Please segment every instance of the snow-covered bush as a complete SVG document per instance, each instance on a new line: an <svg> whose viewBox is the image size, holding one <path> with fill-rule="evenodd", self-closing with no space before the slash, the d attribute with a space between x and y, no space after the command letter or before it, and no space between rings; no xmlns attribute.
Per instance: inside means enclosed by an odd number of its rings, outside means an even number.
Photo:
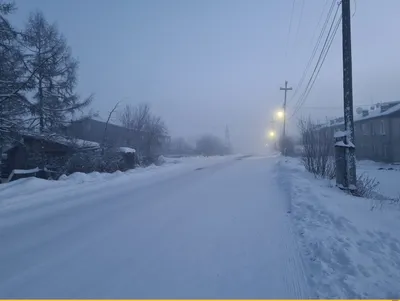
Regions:
<svg viewBox="0 0 400 301"><path fill-rule="evenodd" d="M95 172L103 172L112 173L118 171L125 171L129 169L134 168L134 166L130 166L124 158L124 154L120 152L116 152L115 150L105 149L103 150L99 150L87 152L78 152L72 155L67 162L64 168L64 174L70 174L76 172L88 173Z"/></svg>
<svg viewBox="0 0 400 301"><path fill-rule="evenodd" d="M309 119L307 120L300 120L299 124L299 128L301 135L301 141L303 145L303 152L301 158L301 160L306 170L314 174L315 176L332 179L335 177L335 163L333 153L334 147L333 140L326 136L324 132L319 129L317 125Z"/></svg>
<svg viewBox="0 0 400 301"><path fill-rule="evenodd" d="M157 166L163 165L166 161L165 157L161 155L157 158L157 159L155 163Z"/></svg>
<svg viewBox="0 0 400 301"><path fill-rule="evenodd" d="M371 177L370 178L367 174L363 173L363 174L359 175L357 179L357 188L353 194L360 197L369 198L371 199L376 197L377 193L376 188L378 187L379 183L375 178Z"/></svg>

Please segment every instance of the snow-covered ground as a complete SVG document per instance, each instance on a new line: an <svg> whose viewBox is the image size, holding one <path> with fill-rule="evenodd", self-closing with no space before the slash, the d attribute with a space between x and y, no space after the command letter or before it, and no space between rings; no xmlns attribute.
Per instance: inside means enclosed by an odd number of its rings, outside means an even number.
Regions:
<svg viewBox="0 0 400 301"><path fill-rule="evenodd" d="M23 179L0 186L0 298L274 298L397 298L400 294L400 207L387 201L380 209L371 210L374 201L350 196L335 188L331 181L316 179L304 170L298 159L290 159L272 155L263 157L235 155L225 157L165 159L165 165L137 169L123 173L105 174L93 173L88 175L77 173L57 181L46 181L38 179ZM399 184L397 167L362 161L357 171L376 178L381 184L381 193L392 198L397 196Z"/></svg>
<svg viewBox="0 0 400 301"><path fill-rule="evenodd" d="M195 169L229 161L242 155L231 155L233 156L197 157L175 158L163 158L164 164L160 166L151 165L145 168L139 168L125 172L116 172L111 174L95 172L87 174L77 172L69 176L63 176L57 181L50 181L32 177L18 180L5 184L0 185L0 219L3 213L9 214L10 211L33 208L36 209L44 205L54 205L55 202L72 203L78 203L87 199L92 195L99 192L99 187L104 188L108 187L108 192L112 194L122 185L128 185L132 188L136 188L144 185L148 185ZM85 195L84 199L76 199L80 195Z"/></svg>
<svg viewBox="0 0 400 301"><path fill-rule="evenodd" d="M287 195L277 184L274 171L277 157L233 157L188 159L184 162L120 174L106 175L94 174L87 176L76 174L60 182L49 182L32 179L22 180L1 186L0 241L0 298L139 298L243 299L303 299L311 296L301 255L287 212Z"/></svg>
<svg viewBox="0 0 400 301"><path fill-rule="evenodd" d="M317 298L374 299L382 298L393 299L400 297L400 208L387 201L381 209L371 211L373 201L348 195L333 186L331 181L315 179L312 175L306 172L297 159L282 159L276 169L279 184L287 191L290 202L288 205L295 230L300 239L308 274L309 284ZM378 164L364 161L359 163L359 173L366 172L370 176L375 177L381 182L381 191L388 195L396 197L400 186L399 171L378 170Z"/></svg>
<svg viewBox="0 0 400 301"><path fill-rule="evenodd" d="M365 174L372 178L375 178L379 183L377 190L381 195L386 196L393 199L400 199L400 165L380 163L371 161L364 160L357 162L357 173L360 175Z"/></svg>

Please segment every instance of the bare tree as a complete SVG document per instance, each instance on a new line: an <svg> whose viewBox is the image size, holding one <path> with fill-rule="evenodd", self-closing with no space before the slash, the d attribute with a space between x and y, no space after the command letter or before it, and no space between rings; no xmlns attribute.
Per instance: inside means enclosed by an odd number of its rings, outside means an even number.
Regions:
<svg viewBox="0 0 400 301"><path fill-rule="evenodd" d="M74 92L77 82L77 74L78 62L71 55L71 51L67 44L65 39L59 32L57 28L54 24L49 24L41 12L36 12L29 17L23 36L23 46L25 47L26 55L25 65L30 73L34 74L31 88L35 91L34 98L30 105L30 109L34 119L33 126L39 126L39 131L52 130L57 129L60 125L64 124L70 115L90 104L92 96L80 101L78 95Z"/></svg>
<svg viewBox="0 0 400 301"><path fill-rule="evenodd" d="M167 138L168 132L166 125L160 116L155 116L151 111L151 107L147 104L143 103L136 106L130 105L126 105L122 112L119 115L119 119L123 126L127 128L130 132L129 136L130 136L129 142L130 146L137 148L142 152L145 157L151 158L159 152L163 144Z"/></svg>
<svg viewBox="0 0 400 301"><path fill-rule="evenodd" d="M147 104L143 103L136 106L130 105L129 104L125 106L124 110L120 113L119 118L123 126L134 131L135 132L139 132L143 131L145 127L148 123L151 118L151 113L150 106Z"/></svg>
<svg viewBox="0 0 400 301"><path fill-rule="evenodd" d="M333 137L330 137L328 132L323 128L320 127L309 119L303 119L299 121L299 128L303 147L302 162L307 170L317 176L329 178L331 179L335 177L335 164L333 155L334 145Z"/></svg>
<svg viewBox="0 0 400 301"><path fill-rule="evenodd" d="M113 108L109 113L105 126L102 142L101 146L104 148L106 144L107 140L107 134L108 126L110 122L112 116L116 110L119 104L119 102L117 102Z"/></svg>
<svg viewBox="0 0 400 301"><path fill-rule="evenodd" d="M163 120L158 116L151 116L148 120L144 127L145 147L145 151L148 156L152 156L156 155L160 151L165 140L167 136L168 132L167 128Z"/></svg>

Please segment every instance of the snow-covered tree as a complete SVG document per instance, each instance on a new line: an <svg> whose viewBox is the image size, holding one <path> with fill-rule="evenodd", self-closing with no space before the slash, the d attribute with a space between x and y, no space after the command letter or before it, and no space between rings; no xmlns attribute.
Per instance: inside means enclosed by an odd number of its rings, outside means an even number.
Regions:
<svg viewBox="0 0 400 301"><path fill-rule="evenodd" d="M0 5L0 154L3 144L10 140L14 133L20 130L23 126L23 116L27 113L28 105L26 98L24 94L29 88L29 83L32 75L28 73L24 65L23 54L20 47L20 36L6 18L16 9L12 3L1 2Z"/></svg>
<svg viewBox="0 0 400 301"><path fill-rule="evenodd" d="M78 61L72 57L70 48L68 46L66 40L59 32L55 24L49 24L41 12L37 12L30 15L23 36L23 43L26 53L26 65L30 72L34 73L33 80L33 87L34 95L30 105L31 113L34 118L33 126L38 126L40 131L53 130L64 124L75 111L83 108L90 104L92 97L81 100L75 92L77 81L77 75Z"/></svg>

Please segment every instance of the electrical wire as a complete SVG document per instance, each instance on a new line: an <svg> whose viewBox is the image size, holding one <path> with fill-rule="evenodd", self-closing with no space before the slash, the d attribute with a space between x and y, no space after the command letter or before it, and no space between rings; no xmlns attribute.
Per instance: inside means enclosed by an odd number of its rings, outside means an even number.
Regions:
<svg viewBox="0 0 400 301"><path fill-rule="evenodd" d="M310 86L303 98L302 101L302 103L299 108L298 106L297 112L299 110L304 103L311 91L314 85L325 60L329 51L341 22L341 16L337 21L332 35L331 36L329 41L325 52L321 62L316 73ZM294 111L294 113L292 115L296 113Z"/></svg>
<svg viewBox="0 0 400 301"><path fill-rule="evenodd" d="M305 1L306 0L302 0L301 10L299 19L296 32L294 40L296 42L299 32L300 26L302 21L304 9Z"/></svg>
<svg viewBox="0 0 400 301"><path fill-rule="evenodd" d="M287 57L289 41L290 36L291 32L292 25L294 12L295 5L295 1L297 0L293 0L292 5L291 13L290 17L289 26L286 42L285 57Z"/></svg>
<svg viewBox="0 0 400 301"><path fill-rule="evenodd" d="M328 53L341 21L340 17L336 22L336 26L335 23L336 17L338 13L339 9L339 5L338 5L327 35L323 46L313 71L302 94L300 96L295 106L294 112L293 112L292 116L298 112L298 111L304 103L309 94L313 87L317 77L320 71ZM320 31L323 33L325 30ZM329 17L326 19L329 20ZM327 15L330 16L330 14ZM333 29L333 34L332 32Z"/></svg>
<svg viewBox="0 0 400 301"><path fill-rule="evenodd" d="M322 38L326 30L328 23L333 12L334 7L335 3L335 0L333 0L322 28L318 38L311 55L308 61L305 69L297 86L288 103L289 103L295 98L302 86L312 62L314 59L322 40ZM323 14L323 11L321 14L320 21Z"/></svg>

